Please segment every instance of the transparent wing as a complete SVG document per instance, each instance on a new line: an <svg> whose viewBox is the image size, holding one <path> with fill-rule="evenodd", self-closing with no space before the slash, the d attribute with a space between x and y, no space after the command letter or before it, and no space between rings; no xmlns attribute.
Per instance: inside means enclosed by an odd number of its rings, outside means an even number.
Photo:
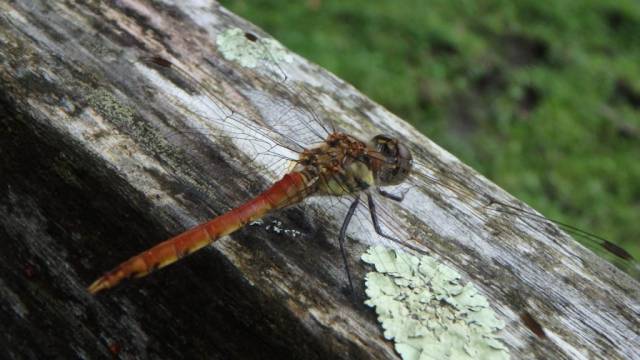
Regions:
<svg viewBox="0 0 640 360"><path fill-rule="evenodd" d="M457 172L449 171L447 165L432 157L421 157L422 162L416 162L415 167L420 168L419 175L412 177L409 182L411 187L417 187L430 193L433 197L445 198L449 202L456 202L463 205L468 209L467 216L475 216L473 209L478 209L493 214L497 220L494 225L507 224L509 229L527 228L538 232L551 234L553 238L560 236L562 230L573 236L580 242L635 278L640 278L640 266L637 260L623 248L600 236L559 221L547 218L541 214L527 208L525 204L507 197L501 198L480 191L481 185L473 182L478 180L474 177L464 177L456 176Z"/></svg>
<svg viewBox="0 0 640 360"><path fill-rule="evenodd" d="M297 86L289 75L296 73L297 68L288 66L292 61L294 55L286 49L278 42L270 38L260 38L254 34L245 32L237 28L231 28L219 34L216 41L220 55L227 60L240 65L243 70L250 69L261 75L258 82L249 83L245 90L262 110L262 114L265 121L280 134L292 138L306 146L311 145L319 140L323 141L328 134L336 130L330 119L320 119L314 109L315 103L310 95L307 82L302 86ZM209 58L208 63L215 66L216 62Z"/></svg>
<svg viewBox="0 0 640 360"><path fill-rule="evenodd" d="M193 65L186 67L159 57L143 58L136 64L152 83L158 87L154 95L164 102L170 103L174 109L179 109L185 123L175 123L175 134L197 134L209 137L216 142L231 142L254 161L278 174L286 172L304 149L315 145L323 141L330 132L303 104L295 103L288 86L280 80L258 85L233 86L226 80L220 80L220 74L214 74L211 64Z"/></svg>

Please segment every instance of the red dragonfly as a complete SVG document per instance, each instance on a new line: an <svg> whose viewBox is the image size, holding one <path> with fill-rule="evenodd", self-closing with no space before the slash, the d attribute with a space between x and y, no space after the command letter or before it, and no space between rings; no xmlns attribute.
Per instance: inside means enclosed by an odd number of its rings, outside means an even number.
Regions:
<svg viewBox="0 0 640 360"><path fill-rule="evenodd" d="M199 79L207 76L207 72L199 68L198 72L186 71L170 61L159 56L139 62L150 71L156 71L166 79L186 85L196 93L204 95L207 105L203 108L204 102L184 102L182 94L165 94L167 100L180 106L197 121L196 128L212 122L229 133L236 133L236 140L251 140L249 145L261 148L260 155L271 156L278 160L284 159L294 163L282 178L261 194L230 211L144 251L123 262L91 284L88 289L92 294L111 288L128 278L145 276L157 269L167 266L258 219L273 211L293 205L313 196L353 197L341 227L338 239L350 286L353 292L353 283L346 259L344 243L349 225L364 196L375 231L382 237L418 252L425 252L407 241L401 241L394 232L391 236L381 227L374 194L396 201L402 201L404 196L385 191L381 187L401 184L407 180L414 165L410 148L397 138L383 134L377 135L367 142L339 130L335 126L327 127L318 119L307 103L295 104L296 108L302 108L306 114L291 127L298 131L294 138L291 131L267 130L258 116L250 116L237 113L216 95L216 90ZM626 262L632 261L632 257L625 250L602 238L562 223L546 219L536 214L484 194L487 207L498 212L516 215L522 219L543 222L551 221L568 231L580 236ZM451 181L443 181L434 176L426 178L428 183L414 182L413 186L432 186L436 184L461 197L469 191ZM283 81L277 83L278 89L291 94L292 90ZM246 40L254 42L257 38L249 33ZM272 62L276 73L280 72L279 67ZM305 147L304 142L316 144ZM308 135L314 140L302 139ZM291 116L285 112L282 117ZM254 134L248 135L248 129Z"/></svg>
<svg viewBox="0 0 640 360"><path fill-rule="evenodd" d="M362 193L366 194L372 221L378 234L393 241L400 241L382 232L379 224L374 200L370 191L375 191L380 195L393 200L401 201L403 196L384 191L379 187L400 184L409 176L412 165L412 157L408 148L396 139L382 134L375 136L369 142L362 141L353 136L337 131L329 131L323 127L328 134L317 146L299 150L292 169L268 189L254 198L232 210L209 221L161 243L127 260L92 283L88 289L92 294L113 287L126 278L144 276L155 270L169 265L256 220L260 219L270 212L296 204L311 196L342 196ZM173 76L193 84L200 89L206 89L202 84L198 84L193 77L167 60L159 57L146 60L147 65L153 65L164 68L167 76ZM344 243L347 228L361 200L357 195L350 207L340 232L339 242L342 253L345 260ZM225 118L224 122L234 122L233 126L246 125L243 120ZM353 288L350 272L347 266L349 285Z"/></svg>

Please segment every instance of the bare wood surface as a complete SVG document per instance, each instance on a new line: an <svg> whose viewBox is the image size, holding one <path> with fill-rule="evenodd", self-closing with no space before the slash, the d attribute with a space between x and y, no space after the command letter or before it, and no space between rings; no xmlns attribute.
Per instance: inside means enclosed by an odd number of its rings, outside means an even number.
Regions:
<svg viewBox="0 0 640 360"><path fill-rule="evenodd" d="M101 2L0 2L0 324L0 347L11 358L105 358L115 356L126 358L395 358L394 346L383 338L372 310L350 300L337 244L338 219L315 211L313 205L285 210L271 217L303 235L293 239L253 226L170 268L97 297L87 294L86 285L102 272L139 251L224 211L258 193L276 178L256 175L255 164L240 150L217 140L176 131L187 121L168 112L172 104L160 103L144 69L136 60L145 56L160 55L178 58L186 66L202 63L204 58L215 65L225 100L242 112L257 113L249 87L266 93L268 81L222 58L215 48L215 37L229 27L239 27L264 37L263 32L213 3L191 1L162 4L139 1ZM640 359L640 290L636 281L599 259L549 224L529 224L487 209L485 193L507 201L516 201L401 121L325 71L296 56L286 72L292 83L308 84L306 96L322 103L313 108L321 118L334 118L343 128L370 136L382 131L401 136L410 146L418 163L414 186L403 203L396 206L398 226L408 230L414 243L462 273L490 299L493 308L507 324L503 337L514 358L568 359L581 358ZM365 266L357 260L365 246L357 236L348 246L360 299ZM469 195L455 198L444 187L428 186L430 177L456 179ZM521 322L523 308L542 325L549 338L540 340Z"/></svg>

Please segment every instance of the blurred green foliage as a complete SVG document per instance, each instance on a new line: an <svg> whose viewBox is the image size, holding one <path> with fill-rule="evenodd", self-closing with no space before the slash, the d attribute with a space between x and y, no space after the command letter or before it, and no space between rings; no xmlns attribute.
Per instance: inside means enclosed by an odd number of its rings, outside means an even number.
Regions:
<svg viewBox="0 0 640 360"><path fill-rule="evenodd" d="M510 192L550 217L601 235L621 245L640 259L640 56L640 3L635 0L599 1L586 0L553 2L492 0L482 1L413 0L397 1L248 1L223 1L223 5L260 26L294 51L332 71L401 117L409 121L435 141Z"/></svg>

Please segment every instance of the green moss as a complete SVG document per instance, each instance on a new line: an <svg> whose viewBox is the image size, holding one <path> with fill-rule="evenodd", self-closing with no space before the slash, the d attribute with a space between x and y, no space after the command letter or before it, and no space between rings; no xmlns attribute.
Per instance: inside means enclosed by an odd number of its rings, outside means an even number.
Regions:
<svg viewBox="0 0 640 360"><path fill-rule="evenodd" d="M88 104L103 117L119 123L130 123L134 120L135 111L130 107L121 104L116 97L107 90L103 88L98 88L91 93L88 99Z"/></svg>
<svg viewBox="0 0 640 360"><path fill-rule="evenodd" d="M426 255L417 257L398 251L376 246L368 249L361 259L375 267L375 272L369 272L366 276L366 292L368 299L365 304L375 308L386 339L394 340L396 351L405 359L509 359L509 354L507 349L495 333L504 327L504 323L496 317L488 302L471 283L463 284L457 272Z"/></svg>
<svg viewBox="0 0 640 360"><path fill-rule="evenodd" d="M158 154L171 152L171 147L164 138L157 134L149 123L141 119L131 107L123 104L111 93L106 89L102 88L98 88L89 95L88 100L88 104L103 117L130 134L142 148Z"/></svg>

